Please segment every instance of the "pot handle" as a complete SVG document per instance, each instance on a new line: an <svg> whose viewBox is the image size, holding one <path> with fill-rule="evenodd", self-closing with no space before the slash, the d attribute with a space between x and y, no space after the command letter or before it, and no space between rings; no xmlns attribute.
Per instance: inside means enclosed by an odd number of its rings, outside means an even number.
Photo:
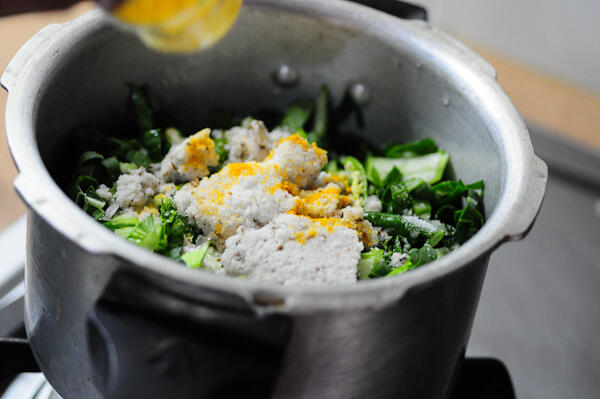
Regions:
<svg viewBox="0 0 600 399"><path fill-rule="evenodd" d="M508 241L515 241L523 239L530 231L541 208L545 194L548 175L548 168L546 163L534 154L532 160L524 190L517 194L513 203L513 211L511 212L513 219L504 232L504 236L500 243Z"/></svg>
<svg viewBox="0 0 600 399"><path fill-rule="evenodd" d="M428 17L426 9L419 6L396 0L350 0L350 1L364 5L392 15L402 19L415 19L427 21Z"/></svg>
<svg viewBox="0 0 600 399"><path fill-rule="evenodd" d="M62 24L51 24L46 26L39 31L24 44L18 51L11 60L0 78L0 83L3 88L8 91L14 88L18 80L19 75L32 58L37 53L39 48L45 46L48 42L62 26Z"/></svg>
<svg viewBox="0 0 600 399"><path fill-rule="evenodd" d="M111 280L105 293L90 313L88 319L88 341L93 371L92 378L97 388L105 397L120 398L174 397L181 398L223 398L234 397L257 398L269 397L275 385L291 328L291 319L276 315L258 315L251 312L228 309L191 301L160 289L134 275L118 272Z"/></svg>

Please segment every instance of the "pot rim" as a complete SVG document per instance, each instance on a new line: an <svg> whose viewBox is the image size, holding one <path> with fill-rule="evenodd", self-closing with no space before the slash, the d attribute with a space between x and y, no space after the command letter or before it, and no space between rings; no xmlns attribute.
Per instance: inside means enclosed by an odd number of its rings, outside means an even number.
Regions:
<svg viewBox="0 0 600 399"><path fill-rule="evenodd" d="M15 181L15 188L31 210L42 217L56 229L92 254L102 254L124 259L136 269L151 275L165 277L178 284L191 285L197 292L206 287L240 297L258 312L290 310L338 309L364 307L380 307L398 300L411 289L434 281L459 270L476 259L485 257L504 241L520 239L528 232L541 206L547 178L547 166L534 153L525 124L512 103L496 81L495 70L484 59L451 37L422 21L405 21L361 5L340 0L302 0L254 0L246 2L243 12L286 12L297 13L335 25L342 25L376 37L390 46L399 41L398 33L409 34L409 40L416 45L424 62L435 57L436 72L450 74L462 85L463 94L472 102L485 109L489 115L486 121L489 129L497 131L494 144L506 155L506 172L501 193L495 208L480 231L458 249L424 267L399 276L358 282L352 285L304 286L284 286L268 283L250 282L183 267L163 256L148 251L122 239L96 222L78 207L56 184L45 167L37 147L33 122L38 101L37 94L44 89L44 77L59 63L62 52L77 42L81 36L113 22L100 11L93 11L61 25L49 25L27 42L12 60L2 77L2 84L9 92L6 110L6 129L9 146L19 173Z"/></svg>

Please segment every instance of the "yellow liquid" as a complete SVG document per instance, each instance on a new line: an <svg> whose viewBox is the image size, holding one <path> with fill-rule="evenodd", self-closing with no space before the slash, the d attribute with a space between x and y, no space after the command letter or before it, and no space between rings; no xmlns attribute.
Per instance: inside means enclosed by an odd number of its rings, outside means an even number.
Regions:
<svg viewBox="0 0 600 399"><path fill-rule="evenodd" d="M242 5L242 0L126 0L111 11L113 15L121 21L134 27L141 39L149 46L167 52L187 53L206 48L212 45L222 38L229 30L235 21Z"/></svg>

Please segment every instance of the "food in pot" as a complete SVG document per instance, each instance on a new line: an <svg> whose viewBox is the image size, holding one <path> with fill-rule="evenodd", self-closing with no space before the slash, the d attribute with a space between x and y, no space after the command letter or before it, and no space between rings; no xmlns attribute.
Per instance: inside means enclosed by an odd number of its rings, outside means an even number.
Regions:
<svg viewBox="0 0 600 399"><path fill-rule="evenodd" d="M339 133L338 125L354 114L361 121L360 111L347 95L337 107L332 106L328 88L322 87L315 103L299 102L292 104L280 119L267 113L264 122L259 117L225 122L218 112L206 117L206 127L186 138L175 128L159 129L143 89L131 88L131 101L136 111L137 131L131 138L111 137L88 130L76 131L76 143L80 153L73 191L75 201L100 222L127 240L195 268L235 277L282 284L348 284L358 280L398 275L430 262L454 249L475 234L484 222L482 180L468 185L448 177L449 155L431 139L385 146L381 151L355 136Z"/></svg>

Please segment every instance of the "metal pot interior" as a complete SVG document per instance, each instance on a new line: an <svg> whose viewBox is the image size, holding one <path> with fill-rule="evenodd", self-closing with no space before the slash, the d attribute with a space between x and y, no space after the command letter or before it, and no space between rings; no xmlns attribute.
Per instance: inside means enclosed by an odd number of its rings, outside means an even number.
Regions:
<svg viewBox="0 0 600 399"><path fill-rule="evenodd" d="M254 6L245 9L234 28L226 38L210 50L188 56L165 55L146 48L134 36L102 18L95 18L79 37L63 48L56 66L45 79L34 115L34 123L38 147L44 162L54 179L62 185L65 179L63 141L72 129L83 126L97 127L107 132L125 125L127 84L148 84L155 106L170 124L191 133L204 127L200 110L221 107L246 116L265 108L282 109L293 100L314 97L320 85L326 83L331 87L334 99L339 100L350 84L361 83L368 89L370 101L363 109L366 125L363 130L349 122L347 129L366 137L373 145L432 137L451 154L456 176L467 182L483 179L486 185L486 211L489 215L493 212L502 190L506 169L503 150L489 122L489 111L476 102L461 77L438 60L436 50L414 40L414 32L374 27L367 18L363 25L350 26L351 18L336 20L317 11L312 15ZM281 87L274 83L273 72L283 64L293 67L300 75L299 83L291 88ZM403 22L408 27L422 22ZM383 21L395 22L382 14Z"/></svg>

